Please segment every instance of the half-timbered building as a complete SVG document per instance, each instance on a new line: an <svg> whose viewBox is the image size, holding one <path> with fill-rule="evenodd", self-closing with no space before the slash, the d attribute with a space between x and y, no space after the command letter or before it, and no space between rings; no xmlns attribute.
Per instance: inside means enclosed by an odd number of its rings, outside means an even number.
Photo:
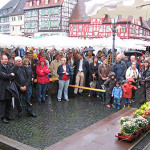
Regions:
<svg viewBox="0 0 150 150"><path fill-rule="evenodd" d="M0 9L0 33L6 34L10 34L10 16L14 11L18 5L20 1L21 0L12 0L10 1Z"/></svg>
<svg viewBox="0 0 150 150"><path fill-rule="evenodd" d="M67 35L69 31L69 19L75 6L77 2L77 0L27 0L26 3L24 10L25 18L25 35L28 36L32 36L49 35L58 34L63 35Z"/></svg>
<svg viewBox="0 0 150 150"><path fill-rule="evenodd" d="M111 19L108 14L104 15L104 17L102 18L90 18L90 17L86 15L85 10L84 2L88 1L90 0L79 0L78 3L75 8L71 17L69 21L69 35L70 37L87 38L102 38L107 37L105 38L112 36L112 30L113 24L111 23ZM144 21L141 16L139 19L135 19L132 17L131 16L126 19L125 19L120 16L119 17L117 24L117 30L116 35L121 38L124 39L131 39L129 38L136 39L150 39L150 21Z"/></svg>

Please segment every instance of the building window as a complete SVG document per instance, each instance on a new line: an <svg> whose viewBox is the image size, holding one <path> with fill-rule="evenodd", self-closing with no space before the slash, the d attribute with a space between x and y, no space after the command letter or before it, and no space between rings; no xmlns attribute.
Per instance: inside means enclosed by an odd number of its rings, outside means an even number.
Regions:
<svg viewBox="0 0 150 150"><path fill-rule="evenodd" d="M93 26L91 24L89 27L89 32L92 32L93 30Z"/></svg>
<svg viewBox="0 0 150 150"><path fill-rule="evenodd" d="M99 32L103 32L103 25L100 25L99 30Z"/></svg>
<svg viewBox="0 0 150 150"><path fill-rule="evenodd" d="M82 32L82 25L79 25L79 32Z"/></svg>
<svg viewBox="0 0 150 150"><path fill-rule="evenodd" d="M35 29L37 26L36 22L28 22L27 24L27 28L30 29Z"/></svg>
<svg viewBox="0 0 150 150"><path fill-rule="evenodd" d="M13 32L14 31L14 27L12 27Z"/></svg>
<svg viewBox="0 0 150 150"><path fill-rule="evenodd" d="M54 0L54 3L58 3L58 0Z"/></svg>
<svg viewBox="0 0 150 150"><path fill-rule="evenodd" d="M18 16L18 19L19 21L22 20L22 16Z"/></svg>
<svg viewBox="0 0 150 150"><path fill-rule="evenodd" d="M46 28L50 27L50 22L48 21L42 21L41 24L41 29L48 29Z"/></svg>
<svg viewBox="0 0 150 150"><path fill-rule="evenodd" d="M106 32L110 32L110 28L111 29L109 24L108 26L107 24L106 28Z"/></svg>
<svg viewBox="0 0 150 150"><path fill-rule="evenodd" d="M131 34L134 34L134 28L131 28L130 30Z"/></svg>
<svg viewBox="0 0 150 150"><path fill-rule="evenodd" d="M76 25L73 26L73 31L76 32Z"/></svg>
<svg viewBox="0 0 150 150"><path fill-rule="evenodd" d="M37 0L37 5L40 5L40 0Z"/></svg>
<svg viewBox="0 0 150 150"><path fill-rule="evenodd" d="M49 2L49 0L45 0L45 4L48 4Z"/></svg>
<svg viewBox="0 0 150 150"><path fill-rule="evenodd" d="M121 33L125 33L125 25L122 25L121 28Z"/></svg>
<svg viewBox="0 0 150 150"><path fill-rule="evenodd" d="M23 29L21 28L23 27L19 26L20 31Z"/></svg>
<svg viewBox="0 0 150 150"><path fill-rule="evenodd" d="M143 29L143 30L143 34L145 37L146 33L145 29Z"/></svg>
<svg viewBox="0 0 150 150"><path fill-rule="evenodd" d="M30 0L30 6L34 5L33 4L32 0L31 2Z"/></svg>
<svg viewBox="0 0 150 150"><path fill-rule="evenodd" d="M45 14L45 9L42 9L41 11L41 15L44 16Z"/></svg>
<svg viewBox="0 0 150 150"><path fill-rule="evenodd" d="M9 30L9 25L5 25L7 26L3 26L3 31L8 32Z"/></svg>
<svg viewBox="0 0 150 150"><path fill-rule="evenodd" d="M51 27L54 28L58 28L60 24L60 22L56 20L52 20L54 21L51 21Z"/></svg>

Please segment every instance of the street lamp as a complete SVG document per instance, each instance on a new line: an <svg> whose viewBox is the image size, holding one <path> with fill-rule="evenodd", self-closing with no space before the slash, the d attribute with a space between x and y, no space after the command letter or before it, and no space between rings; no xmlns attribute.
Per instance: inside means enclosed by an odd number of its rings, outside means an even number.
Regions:
<svg viewBox="0 0 150 150"><path fill-rule="evenodd" d="M113 34L113 40L112 53L112 63L114 63L114 57L115 43L115 37L117 29L116 31L116 29L118 20L118 16L115 18L111 19L111 24L113 24L112 30Z"/></svg>

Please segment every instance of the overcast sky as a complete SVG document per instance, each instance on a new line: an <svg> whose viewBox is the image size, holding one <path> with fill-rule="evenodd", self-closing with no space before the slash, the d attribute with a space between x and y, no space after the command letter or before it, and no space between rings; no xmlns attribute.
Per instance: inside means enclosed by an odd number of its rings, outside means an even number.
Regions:
<svg viewBox="0 0 150 150"><path fill-rule="evenodd" d="M0 0L0 8L4 6L6 3L10 1L11 0Z"/></svg>

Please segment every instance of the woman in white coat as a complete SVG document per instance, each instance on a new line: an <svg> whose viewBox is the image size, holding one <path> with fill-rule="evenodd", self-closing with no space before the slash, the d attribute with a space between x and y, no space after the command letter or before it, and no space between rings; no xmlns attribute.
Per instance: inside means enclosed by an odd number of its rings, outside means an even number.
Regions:
<svg viewBox="0 0 150 150"><path fill-rule="evenodd" d="M129 68L127 69L126 74L126 80L130 78L131 78L136 82L134 83L133 83L135 87L137 85L139 73L137 68L136 67L136 62L133 62ZM135 98L135 90L131 91L134 92L132 94L132 98L131 102L134 102L133 98L134 100Z"/></svg>

